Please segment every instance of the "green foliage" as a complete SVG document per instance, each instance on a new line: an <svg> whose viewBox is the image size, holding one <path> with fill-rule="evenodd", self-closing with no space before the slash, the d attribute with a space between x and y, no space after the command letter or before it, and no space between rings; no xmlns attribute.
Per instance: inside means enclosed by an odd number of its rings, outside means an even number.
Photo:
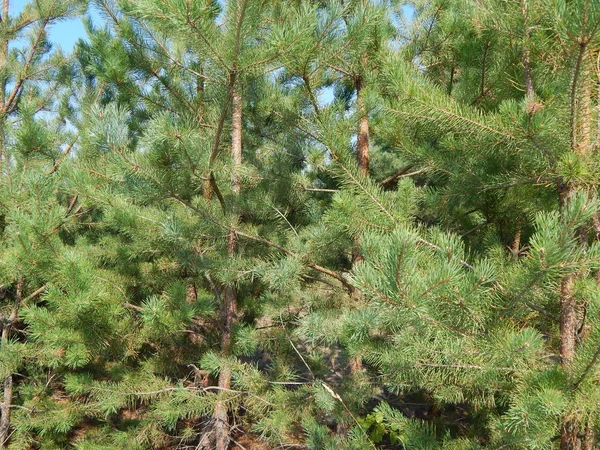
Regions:
<svg viewBox="0 0 600 450"><path fill-rule="evenodd" d="M600 10L594 1L495 1L265 1L243 0L192 2L151 0L94 2L106 21L101 29L86 20L87 36L69 57L50 47L46 27L83 13L84 1L31 1L17 18L11 14L0 23L0 32L11 44L1 52L0 87L0 378L4 379L2 416L11 418L0 436L9 448L90 449L213 448L216 411L226 409L232 439L250 448L256 440L269 447L301 446L313 449L405 448L409 449L556 448L566 420L577 424L580 434L598 429L600 329L594 319L600 311L596 272L600 269L597 185L598 95L595 65ZM571 298L575 313L574 354L566 359L564 318ZM359 123L369 127L369 171L357 162ZM242 164L231 154L237 124L242 129ZM243 121L235 124L232 104L241 95Z"/></svg>

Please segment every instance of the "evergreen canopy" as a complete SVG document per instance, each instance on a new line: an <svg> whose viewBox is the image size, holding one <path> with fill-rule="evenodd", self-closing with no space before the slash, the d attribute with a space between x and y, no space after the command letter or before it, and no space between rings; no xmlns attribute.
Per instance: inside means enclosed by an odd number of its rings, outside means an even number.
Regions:
<svg viewBox="0 0 600 450"><path fill-rule="evenodd" d="M3 0L0 27L0 342L0 448L19 449L386 449L594 449L600 441L600 203L597 192L600 169L600 2L592 0L221 0L34 0L15 16L12 1ZM75 16L85 22L87 35L68 56L49 42L47 29ZM93 23L88 8L101 12L103 23Z"/></svg>

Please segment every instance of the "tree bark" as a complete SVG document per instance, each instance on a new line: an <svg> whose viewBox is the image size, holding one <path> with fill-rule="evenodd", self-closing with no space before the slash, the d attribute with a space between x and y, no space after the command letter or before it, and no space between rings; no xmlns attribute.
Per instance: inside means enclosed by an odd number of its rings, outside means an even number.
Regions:
<svg viewBox="0 0 600 450"><path fill-rule="evenodd" d="M582 450L582 442L578 434L579 426L580 425L577 420L571 419L565 419L562 426L561 435L561 450Z"/></svg>
<svg viewBox="0 0 600 450"><path fill-rule="evenodd" d="M10 426L10 416L13 393L13 378L12 374L5 377L3 384L3 400L0 412L1 413L0 424L0 448L4 448L8 445Z"/></svg>
<svg viewBox="0 0 600 450"><path fill-rule="evenodd" d="M241 183L239 174L242 161L242 98L240 93L234 89L232 99L232 117L231 154L233 163L232 190L238 196L241 192ZM221 354L228 358L231 354L233 328L237 322L238 316L237 289L232 284L225 287L221 310L223 326L221 340ZM227 405L222 401L218 401L215 408L215 424L216 450L227 450L230 442L230 429ZM218 385L220 389L227 390L231 388L231 371L226 364L219 374ZM237 247L237 238L234 229L230 229L228 237L228 245L227 250L230 257L235 255ZM219 395L225 394L222 391Z"/></svg>
<svg viewBox="0 0 600 450"><path fill-rule="evenodd" d="M571 151L580 156L586 156L591 151L591 79L587 65L587 44L581 41L574 72L570 95L570 141ZM577 339L577 334L580 327L577 303L574 294L574 287L577 274L572 273L565 276L561 281L560 296L560 358L561 364L569 374L573 372L571 367L575 354ZM562 421L560 450L582 450L590 438L589 436L584 437L585 431L581 419L566 415ZM578 187L570 182L559 186L559 201L561 208L569 201L569 197L577 191ZM586 245L586 233L582 230L573 230L582 245Z"/></svg>
<svg viewBox="0 0 600 450"><path fill-rule="evenodd" d="M577 319L576 302L573 295L573 291L575 280L575 274L569 274L562 279L561 286L561 303L560 326L560 354L561 366L569 367L575 355L575 347L577 335Z"/></svg>
<svg viewBox="0 0 600 450"><path fill-rule="evenodd" d="M0 106L2 111L2 115L0 118L0 165L0 175L1 175L6 164L7 156L5 146L5 133L4 129L5 115L4 111L6 111L8 107L6 104L6 91L8 79L5 74L0 80ZM1 44L0 51L0 64L4 67L7 63L9 48L9 39L4 39ZM2 16L0 19L1 22L5 22L9 20L9 0L3 0L2 7Z"/></svg>
<svg viewBox="0 0 600 450"><path fill-rule="evenodd" d="M369 127L368 116L364 102L363 94L364 82L362 77L358 76L356 80L357 110L359 117L357 143L357 162L361 176L366 178L369 174L370 155L369 140ZM356 237L353 244L352 253L352 266L364 259L360 251L360 239ZM350 373L355 373L362 370L362 358L358 356L350 358L348 364ZM360 294L354 289L351 296L356 297Z"/></svg>
<svg viewBox="0 0 600 450"><path fill-rule="evenodd" d="M577 274L572 273L562 277L560 289L560 362L567 372L571 374L571 366L574 358L577 339L577 333L579 328L578 319L577 303L574 294L574 287ZM582 446L582 441L579 435L581 424L579 419L565 415L562 420L560 450L581 450ZM559 188L559 202L562 210L569 201L569 196L575 192L575 188L570 184L562 184ZM579 230L574 230L574 234L579 234Z"/></svg>
<svg viewBox="0 0 600 450"><path fill-rule="evenodd" d="M360 175L363 177L368 177L369 173L370 156L369 139L369 127L368 114L365 107L363 94L364 82L362 76L357 76L355 81L357 100L357 111L359 118L357 140L357 159ZM363 259L359 249L360 244L357 238L353 244L352 255L352 263L353 265Z"/></svg>
<svg viewBox="0 0 600 450"><path fill-rule="evenodd" d="M235 194L239 195L241 191L240 171L242 160L242 98L240 93L234 88L232 98L232 158L233 164L232 189Z"/></svg>
<svg viewBox="0 0 600 450"><path fill-rule="evenodd" d="M5 448L9 442L11 424L10 420L13 397L13 374L8 374L3 381L3 393L2 402L0 406L0 448ZM6 346L11 335L12 330L17 319L22 300L23 279L20 275L17 281L16 293L10 315L3 325L1 339L1 346L0 348Z"/></svg>
<svg viewBox="0 0 600 450"><path fill-rule="evenodd" d="M524 28L524 39L525 41L522 55L522 59L524 74L525 93L528 98L534 94L533 78L531 67L531 52L530 48L531 38L531 31L529 25L529 13L527 0L521 0L521 11Z"/></svg>
<svg viewBox="0 0 600 450"><path fill-rule="evenodd" d="M367 177L369 173L370 156L369 141L369 129L368 114L364 102L364 96L363 92L364 86L364 79L360 76L356 79L357 110L359 117L357 144L357 160L361 176Z"/></svg>
<svg viewBox="0 0 600 450"><path fill-rule="evenodd" d="M521 225L518 225L514 235L513 242L511 246L511 251L512 257L516 262L519 258L519 254L521 249Z"/></svg>
<svg viewBox="0 0 600 450"><path fill-rule="evenodd" d="M573 139L572 146L573 151L579 155L588 155L591 150L592 136L593 132L592 121L592 86L594 81L591 75L590 64L590 52L585 45L581 47L577 63L577 77L578 85L573 87L571 103L574 110L572 113L573 119L573 129L572 133Z"/></svg>
<svg viewBox="0 0 600 450"><path fill-rule="evenodd" d="M593 450L595 447L595 434L593 426L590 419L586 425L585 433L584 438L582 450Z"/></svg>

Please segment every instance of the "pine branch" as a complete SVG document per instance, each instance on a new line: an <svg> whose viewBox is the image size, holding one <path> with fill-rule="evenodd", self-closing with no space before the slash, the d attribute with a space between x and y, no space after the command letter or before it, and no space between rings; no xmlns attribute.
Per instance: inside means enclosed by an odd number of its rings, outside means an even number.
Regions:
<svg viewBox="0 0 600 450"><path fill-rule="evenodd" d="M450 364L438 364L422 363L417 364L419 367L440 368L446 369L469 370L491 370L506 371L511 372L515 369L508 367L485 367L477 365L472 365Z"/></svg>
<svg viewBox="0 0 600 450"><path fill-rule="evenodd" d="M310 192L316 192L335 193L340 191L337 189L331 189L313 188L303 188L305 191Z"/></svg>
<svg viewBox="0 0 600 450"><path fill-rule="evenodd" d="M377 448L371 439L354 414L350 410L345 403L341 396L338 394L330 387L324 382L321 382L322 387L335 399L338 400L348 414L353 420L356 424L373 449L377 450Z"/></svg>
<svg viewBox="0 0 600 450"><path fill-rule="evenodd" d="M209 40L205 35L202 30L197 27L195 23L190 18L188 13L186 17L186 21L187 25L194 30L217 60L223 67L223 68L229 72L231 70L229 66L221 56L216 50ZM169 19L166 16L165 19Z"/></svg>
<svg viewBox="0 0 600 450"><path fill-rule="evenodd" d="M574 384L574 389L578 389L581 384L585 379L591 370L597 363L600 357L600 347L597 347L599 348L595 351L593 356L586 366L584 370L580 376Z"/></svg>
<svg viewBox="0 0 600 450"><path fill-rule="evenodd" d="M96 391L100 391L114 393L127 396L142 397L150 396L150 397L168 393L181 391L204 392L210 392L214 391L219 392L225 392L250 396L270 406L274 406L276 405L263 398L247 391L243 391L231 389L223 388L216 386L196 387L198 386L176 387L169 387L152 391L138 391L122 392L117 390L93 386L91 390Z"/></svg>
<svg viewBox="0 0 600 450"><path fill-rule="evenodd" d="M236 228L231 227L221 223L215 218L201 209L196 207L184 199L173 193L172 192L171 197L183 205L198 213L207 220L225 230L232 230L236 235L252 241L262 243L269 247L275 248L288 255L303 260L299 256L282 246L262 237L247 234ZM310 268L327 275L339 281L347 291L352 292L354 289L352 285L341 275L332 270L326 268L317 264L306 262L305 264Z"/></svg>
<svg viewBox="0 0 600 450"><path fill-rule="evenodd" d="M477 121L443 108L437 106L432 103L429 103L418 99L411 94L405 93L407 97L422 105L427 110L437 111L448 117L457 121L466 123L482 130L501 137L508 140L514 141L518 140L515 136L508 132L502 130L496 129ZM434 116L410 112L411 111L402 111L389 107L383 107L389 111L404 116L410 116L427 120L433 123L437 120Z"/></svg>
<svg viewBox="0 0 600 450"><path fill-rule="evenodd" d="M55 162L52 168L45 173L48 175L50 175L54 173L58 168L61 163L64 159L69 154L79 138L80 134L81 133L77 132L73 140L62 150L60 155Z"/></svg>
<svg viewBox="0 0 600 450"><path fill-rule="evenodd" d="M0 105L1 110L5 113L10 114L16 109L17 105L16 99L20 93L24 83L28 78L30 74L28 73L29 69L38 50L39 45L46 28L50 21L49 17L46 15L37 33L34 41L31 47L21 74L19 76L9 97L3 105Z"/></svg>
<svg viewBox="0 0 600 450"><path fill-rule="evenodd" d="M408 164L410 165L406 166L398 171L394 174L388 177L379 183L383 186L385 186L397 180L397 179L405 174L413 167L414 167L414 164Z"/></svg>
<svg viewBox="0 0 600 450"><path fill-rule="evenodd" d="M138 24L162 51L158 51L155 47L141 45L143 44L137 41L132 42L139 48L148 50L161 57L168 59L172 63L181 69L199 78L216 83L218 82L218 80L205 74L201 73L182 63L172 56L165 45L151 31L147 25L143 23Z"/></svg>
<svg viewBox="0 0 600 450"><path fill-rule="evenodd" d="M579 78L587 45L585 42L579 42L579 48L572 82L570 98L570 114L569 118L570 138L571 150L576 151L577 149L577 129L575 121L576 121L576 106L577 108L576 100Z"/></svg>
<svg viewBox="0 0 600 450"><path fill-rule="evenodd" d="M307 75L306 74L306 68L305 66L305 71L302 76L304 83L305 88L308 93L310 101L311 104L314 110L316 117L319 118L321 114L319 106L313 91L311 87L310 81Z"/></svg>

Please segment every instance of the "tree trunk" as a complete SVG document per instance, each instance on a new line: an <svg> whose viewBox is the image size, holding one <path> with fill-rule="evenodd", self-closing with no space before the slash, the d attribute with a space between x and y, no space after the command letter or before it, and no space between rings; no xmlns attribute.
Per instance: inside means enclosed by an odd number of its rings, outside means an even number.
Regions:
<svg viewBox="0 0 600 450"><path fill-rule="evenodd" d="M2 402L0 406L0 448L6 448L10 437L10 423L11 409L13 398L13 375L9 374L4 378L3 385L3 391ZM18 312L22 301L23 277L19 276L16 289L16 293L10 315L3 325L1 339L1 345L0 349L8 343L13 328L18 316Z"/></svg>
<svg viewBox="0 0 600 450"><path fill-rule="evenodd" d="M231 354L232 334L233 327L237 320L237 289L233 286L226 286L224 292L222 311L223 326L221 340L221 355L228 358ZM227 450L230 442L230 430L227 404L221 400L216 403L214 417L215 421L216 450ZM227 363L220 372L218 380L218 387L224 391L218 393L219 397L228 395L225 391L231 389L231 372ZM235 253L236 243L235 233L232 229L229 234L228 252L231 256Z"/></svg>
<svg viewBox="0 0 600 450"><path fill-rule="evenodd" d="M196 83L196 96L197 120L200 125L204 121L205 111L205 107L204 103L205 99L205 80L201 76L197 76ZM204 179L204 197L209 201L212 197L212 191L210 178ZM201 75L203 71L201 64L198 69Z"/></svg>
<svg viewBox="0 0 600 450"><path fill-rule="evenodd" d="M8 443L10 427L10 416L13 393L13 379L12 374L5 377L3 385L3 402L1 407L0 430L0 448L6 447Z"/></svg>
<svg viewBox="0 0 600 450"><path fill-rule="evenodd" d="M583 445L582 450L593 450L595 447L595 434L592 422L593 421L589 420L586 425L586 426Z"/></svg>
<svg viewBox="0 0 600 450"><path fill-rule="evenodd" d="M577 275L574 272L563 277L561 282L560 293L560 362L567 372L571 373L571 364L574 358L578 331L579 327L578 318L577 303L574 294L574 286ZM581 425L580 420L567 415L562 418L560 450L582 450L582 441L579 435ZM563 184L559 189L559 201L562 209L569 201L569 196L576 191L573 186ZM575 235L579 233L579 230L574 230Z"/></svg>
<svg viewBox="0 0 600 450"><path fill-rule="evenodd" d="M575 278L575 274L569 274L562 279L561 286L560 333L560 354L561 366L569 367L575 355L575 347L578 327L577 320L576 302L573 293Z"/></svg>
<svg viewBox="0 0 600 450"><path fill-rule="evenodd" d="M579 426L579 421L577 420L566 418L563 423L561 433L561 450L582 450L582 442L578 434Z"/></svg>
<svg viewBox="0 0 600 450"><path fill-rule="evenodd" d="M356 81L357 101L357 110L359 117L357 144L357 159L360 173L363 177L367 177L369 172L370 153L369 144L369 127L368 116L364 102L363 92L364 84L363 78L359 76Z"/></svg>
<svg viewBox="0 0 600 450"><path fill-rule="evenodd" d="M5 141L6 137L4 131L5 112L8 106L6 103L6 86L8 82L8 77L4 74L0 80L0 106L2 110L2 115L0 119L2 129L0 129L0 176L2 173L5 165L7 165L7 156L5 147L6 145ZM2 41L0 49L0 66L5 67L7 63L8 55L8 37ZM9 0L2 0L2 15L0 21L4 22L8 21Z"/></svg>
<svg viewBox="0 0 600 450"><path fill-rule="evenodd" d="M587 155L591 152L592 135L593 131L592 122L592 86L594 81L591 75L590 64L590 51L584 51L581 63L581 73L579 77L581 81L580 85L577 90L575 104L577 109L576 118L576 152L580 155Z"/></svg>
<svg viewBox="0 0 600 450"><path fill-rule="evenodd" d="M586 45L582 44L579 49L570 94L570 141L571 151L581 156L589 154L591 147L591 79L588 66ZM571 365L574 358L578 332L580 327L577 303L574 294L574 287L577 274L572 273L567 275L562 279L560 293L561 300L560 309L560 358L561 364L568 373L572 373ZM590 438L583 428L583 424L580 418L564 416L561 430L561 450L582 450ZM577 191L578 187L569 183L561 185L559 189L559 200L561 208L569 201L569 197ZM586 232L582 230L573 230L579 239L581 245L586 245Z"/></svg>
<svg viewBox="0 0 600 450"><path fill-rule="evenodd" d="M0 420L0 448L6 447L8 443L10 427L10 416L13 393L13 378L12 374L5 377L3 385L3 400L0 411L1 415Z"/></svg>
<svg viewBox="0 0 600 450"><path fill-rule="evenodd" d="M205 91L206 87L205 84L205 80L202 76L204 71L203 68L203 64L201 63L198 68L199 75L196 79L196 97L197 119L198 123L204 122L205 110L205 104L204 106L205 98Z"/></svg>
<svg viewBox="0 0 600 450"><path fill-rule="evenodd" d="M234 89L232 100L232 135L231 154L233 163L232 190L238 196L241 191L241 183L239 174L242 160L242 98L240 93ZM221 309L223 327L221 339L221 355L228 358L231 354L233 328L237 321L237 291L235 286L227 285L224 291L223 303ZM227 405L222 401L218 401L215 408L215 422L216 450L227 450L230 442L230 429ZM231 371L226 364L219 374L218 387L224 390L229 390L231 386ZM234 257L237 247L237 241L235 232L232 228L229 233L227 250L230 257ZM224 395L225 391L218 394Z"/></svg>
<svg viewBox="0 0 600 450"><path fill-rule="evenodd" d="M357 144L357 160L361 176L366 178L369 174L370 153L369 142L369 129L368 114L365 107L363 94L364 82L362 76L357 76L356 81L357 109L359 117ZM360 241L358 237L354 241L352 253L352 266L364 259L360 251ZM358 356L352 358L348 361L350 373L355 373L362 370L362 358ZM360 292L353 290L353 296L358 296ZM363 62L366 58L363 56Z"/></svg>
<svg viewBox="0 0 600 450"><path fill-rule="evenodd" d="M357 100L357 112L359 117L357 141L357 161L361 177L367 177L369 173L370 154L369 143L369 127L368 116L364 102L363 94L364 82L362 77L358 76L355 81ZM356 239L353 246L352 253L352 263L353 265L363 259L360 253L358 239Z"/></svg>
<svg viewBox="0 0 600 450"><path fill-rule="evenodd" d="M6 91L8 79L6 75L3 75L0 80L0 107L2 111L2 115L0 117L0 165L0 175L1 175L5 166L7 166L7 156L5 146L5 133L4 128L5 116L5 112L7 108L6 101ZM0 49L0 66L5 67L7 64L7 60L9 52L9 40L7 38L2 41ZM2 7L2 15L0 19L1 22L5 22L8 20L9 10L9 0L3 0Z"/></svg>
<svg viewBox="0 0 600 450"><path fill-rule="evenodd" d="M521 11L524 28L524 40L525 42L522 55L522 59L524 74L525 93L528 98L534 94L534 89L531 65L531 53L530 49L531 31L529 25L529 14L527 0L521 0Z"/></svg>
<svg viewBox="0 0 600 450"><path fill-rule="evenodd" d="M235 88L232 97L232 158L233 164L232 189L235 194L239 195L241 191L240 171L242 160L242 98L240 93Z"/></svg>
<svg viewBox="0 0 600 450"><path fill-rule="evenodd" d="M514 235L513 242L511 246L511 251L512 257L516 262L519 258L519 256L521 248L521 225L518 225Z"/></svg>

